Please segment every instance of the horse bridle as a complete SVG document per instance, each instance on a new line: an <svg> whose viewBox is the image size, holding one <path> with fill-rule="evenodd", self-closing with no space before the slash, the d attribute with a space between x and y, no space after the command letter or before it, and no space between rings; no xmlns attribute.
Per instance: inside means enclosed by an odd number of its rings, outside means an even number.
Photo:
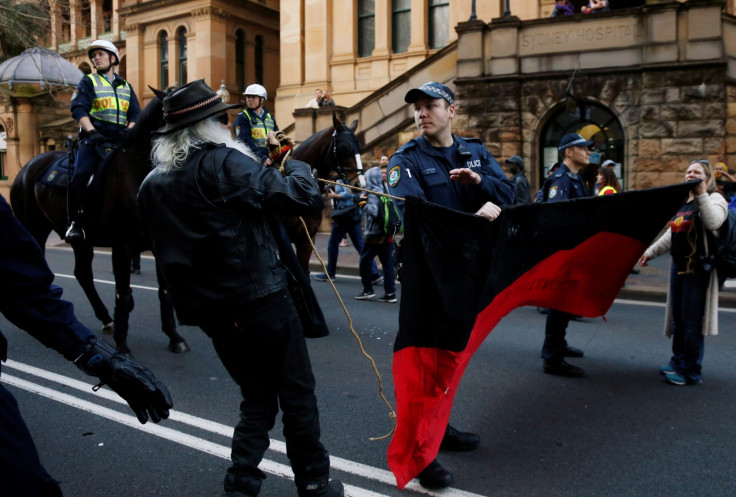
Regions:
<svg viewBox="0 0 736 497"><path fill-rule="evenodd" d="M363 177L363 169L359 152L354 155L357 167L349 167L343 166L342 162L337 152L337 140L340 135L348 135L353 136L352 132L346 129L339 131L335 130L332 135L331 150L337 173L339 178L345 180L346 178L345 174L348 172L356 172L358 180L362 186L366 180Z"/></svg>

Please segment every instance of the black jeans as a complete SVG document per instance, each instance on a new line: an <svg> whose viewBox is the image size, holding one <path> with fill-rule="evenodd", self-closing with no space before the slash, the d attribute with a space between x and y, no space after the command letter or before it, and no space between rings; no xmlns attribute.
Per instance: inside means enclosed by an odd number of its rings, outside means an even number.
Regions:
<svg viewBox="0 0 736 497"><path fill-rule="evenodd" d="M680 265L673 263L671 268L670 283L670 298L672 309L672 356L669 364L687 380L695 382L702 379L701 372L704 353L704 336L702 332L702 326L709 283L711 274L696 265L693 273L681 274L687 269L685 264Z"/></svg>
<svg viewBox="0 0 736 497"><path fill-rule="evenodd" d="M273 427L280 406L282 411L283 431L292 468L297 477L306 478L325 476L329 473L329 456L320 441L320 427L316 398L314 394L315 382L301 325L292 300L287 291L283 290L249 303L239 309L235 322L201 327L211 337L217 353L231 376L240 387L243 399L240 405L240 420L235 428L232 443L232 466L227 472L237 475L262 479L266 476L257 468L270 442L268 433ZM323 468L318 471L325 475L314 475L314 468Z"/></svg>

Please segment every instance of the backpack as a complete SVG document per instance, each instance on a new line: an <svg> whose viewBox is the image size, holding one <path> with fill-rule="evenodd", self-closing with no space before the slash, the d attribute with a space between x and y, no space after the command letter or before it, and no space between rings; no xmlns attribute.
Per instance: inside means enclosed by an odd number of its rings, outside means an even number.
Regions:
<svg viewBox="0 0 736 497"><path fill-rule="evenodd" d="M736 211L728 208L728 215L724 223L719 230L719 235L713 239L715 240L713 254L715 257L715 264L719 275L719 279L732 278L736 277Z"/></svg>
<svg viewBox="0 0 736 497"><path fill-rule="evenodd" d="M374 243L391 242L395 235L403 233L402 221L397 208L392 198L384 195L379 195L378 212L376 219L376 223L382 227L382 235L365 238L370 243Z"/></svg>

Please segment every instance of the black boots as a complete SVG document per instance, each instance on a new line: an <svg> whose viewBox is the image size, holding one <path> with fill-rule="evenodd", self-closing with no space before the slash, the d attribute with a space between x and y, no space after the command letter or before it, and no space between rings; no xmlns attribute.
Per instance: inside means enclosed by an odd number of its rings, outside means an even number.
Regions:
<svg viewBox="0 0 736 497"><path fill-rule="evenodd" d="M299 478L295 478L298 494L299 497L344 497L344 489L342 483L338 480L329 481L329 477L326 476L321 478L305 480Z"/></svg>
<svg viewBox="0 0 736 497"><path fill-rule="evenodd" d="M480 445L480 436L474 433L462 432L448 424L440 448L441 450L457 452L463 452L475 450Z"/></svg>
<svg viewBox="0 0 736 497"><path fill-rule="evenodd" d="M263 479L251 477L229 474L225 476L224 485L224 492L221 497L253 497L257 496L260 490Z"/></svg>
<svg viewBox="0 0 736 497"><path fill-rule="evenodd" d="M450 486L454 483L454 478L451 472L442 467L435 458L423 471L419 473L418 478L421 486L425 488L434 490L446 488Z"/></svg>

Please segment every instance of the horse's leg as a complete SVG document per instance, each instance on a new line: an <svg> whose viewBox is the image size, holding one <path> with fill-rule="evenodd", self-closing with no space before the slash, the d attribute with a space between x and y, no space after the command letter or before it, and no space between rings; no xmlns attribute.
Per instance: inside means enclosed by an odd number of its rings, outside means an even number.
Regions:
<svg viewBox="0 0 736 497"><path fill-rule="evenodd" d="M130 285L131 248L126 244L121 244L113 247L112 251L113 273L114 271L116 293L114 313L114 319L115 327L113 336L116 344L116 350L121 353L130 354L130 350L127 344L127 339L129 324L129 315L134 307L134 302Z"/></svg>
<svg viewBox="0 0 736 497"><path fill-rule="evenodd" d="M94 311L95 315L103 324L102 332L109 335L113 330L113 321L107 308L102 301L94 285L92 269L93 247L86 243L82 242L73 244L73 249L75 260L74 274L87 297Z"/></svg>
<svg viewBox="0 0 736 497"><path fill-rule="evenodd" d="M156 272L159 289L158 293L163 332L169 337L169 343L168 348L171 352L180 353L187 352L191 350L183 337L179 334L177 330L173 304L173 300L164 283L158 262L159 261L155 261Z"/></svg>

